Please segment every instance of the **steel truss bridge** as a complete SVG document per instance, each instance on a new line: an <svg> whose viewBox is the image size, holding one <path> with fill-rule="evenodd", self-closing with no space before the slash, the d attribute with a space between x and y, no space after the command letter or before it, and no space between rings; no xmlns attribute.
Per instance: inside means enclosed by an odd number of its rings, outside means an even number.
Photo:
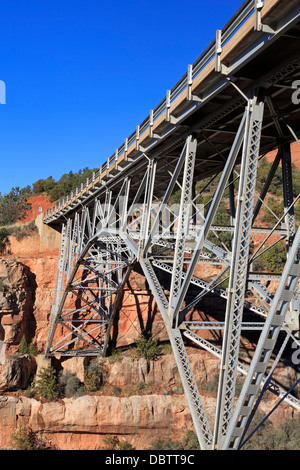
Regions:
<svg viewBox="0 0 300 470"><path fill-rule="evenodd" d="M61 232L61 242L46 352L47 356L106 356L112 326L122 298L122 291L132 269L138 264L142 270L162 316L178 368L201 449L240 449L260 400L267 390L275 392L279 398L299 410L300 401L275 383L273 375L287 346L299 349L299 263L300 233L295 220L295 210L299 197L293 189L293 167L290 144L296 141L300 131L298 89L300 77L300 6L298 0L246 0L222 30L218 30L214 40L158 105L90 179L44 214L44 223ZM187 346L193 344L201 356L203 348L220 359L218 390L214 421L207 415L187 352ZM279 274L262 272L257 262L262 254L284 243L287 259ZM207 294L223 301L224 307L221 317L215 318L212 310L209 320L191 316L192 312ZM268 196L278 170L282 173L283 210L279 216L268 205ZM256 333L256 347L248 364L239 359L241 341L249 332ZM258 187L257 170L269 151L275 151L275 157L262 184ZM205 279L203 268L212 265L219 273L212 279ZM207 339L207 331L223 333L221 342ZM264 214L273 212L274 222L266 224ZM161 282L161 271L169 282L167 290ZM237 379L245 377L237 398ZM228 221L220 225L220 213ZM210 189L210 198L204 197Z"/></svg>

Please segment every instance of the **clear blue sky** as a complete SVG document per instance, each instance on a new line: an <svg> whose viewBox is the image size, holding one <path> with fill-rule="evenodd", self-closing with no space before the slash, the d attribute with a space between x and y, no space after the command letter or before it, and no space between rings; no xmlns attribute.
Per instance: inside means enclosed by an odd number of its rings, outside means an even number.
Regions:
<svg viewBox="0 0 300 470"><path fill-rule="evenodd" d="M185 72L189 63L193 63L214 37L216 29L221 29L242 3L242 0L108 0L18 0L12 1L2 0L0 13L0 79L6 83L6 105L0 105L0 153L1 157L0 192L5 195L13 187L30 185L39 179L51 176L56 179L71 170L75 172L84 167L94 168L105 162L146 117Z"/></svg>

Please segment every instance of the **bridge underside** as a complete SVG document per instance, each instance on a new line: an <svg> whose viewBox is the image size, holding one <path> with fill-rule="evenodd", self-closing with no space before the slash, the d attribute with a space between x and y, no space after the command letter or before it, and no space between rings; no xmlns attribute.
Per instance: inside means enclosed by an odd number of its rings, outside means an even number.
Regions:
<svg viewBox="0 0 300 470"><path fill-rule="evenodd" d="M143 271L163 319L178 367L198 438L202 449L239 449L257 406L266 390L274 391L299 410L300 402L273 383L272 377L286 347L292 344L299 346L299 262L300 232L297 228L298 195L294 189L292 144L300 132L299 107L292 98L292 84L300 78L300 37L299 14L289 10L278 27L281 33L262 32L234 58L219 68L202 86L200 93L185 100L172 115L167 113L156 133L150 133L141 146L137 138L135 158L128 158L124 166L117 165L89 191L86 196L46 219L46 223L62 231L62 238L46 354L51 355L74 356L105 356L111 336L111 329L122 299L122 291L133 268L138 264ZM218 391L214 422L207 416L188 356L186 342L195 345L200 356L204 348L220 359ZM224 299L224 312L217 316L211 311L209 321L192 320L191 312L198 308L206 295ZM256 347L250 362L244 363L239 356L243 335L256 331ZM265 272L261 260L269 252L274 257L280 248L285 260L278 272ZM221 332L222 341L207 340L207 330ZM236 399L237 379L244 376L241 392ZM168 289L160 283L160 272L166 273ZM217 276L205 276L212 265ZM259 170L263 165L266 170L263 176ZM269 201L273 193L273 206ZM273 151L272 158L265 156Z"/></svg>

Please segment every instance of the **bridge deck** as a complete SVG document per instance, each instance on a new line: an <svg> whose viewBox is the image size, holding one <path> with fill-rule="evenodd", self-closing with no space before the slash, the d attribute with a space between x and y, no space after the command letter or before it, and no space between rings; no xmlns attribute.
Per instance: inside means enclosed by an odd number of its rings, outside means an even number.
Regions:
<svg viewBox="0 0 300 470"><path fill-rule="evenodd" d="M289 126L289 131L281 137L280 142L292 142L300 128L299 120L297 116L298 109L292 101L292 82L299 76L300 62L300 9L298 0L265 0L262 9L257 11L253 6L255 2L246 0L220 33L219 39L212 42L165 98L105 164L83 185L61 201L44 215L44 222L59 230L66 214L71 218L81 204L90 205L95 197L109 187L117 185L129 174L139 174L142 168L147 164L148 158L159 157L160 165L161 183L156 189L156 195L163 194L165 189L164 183L168 162L174 161L178 156L178 149L188 133L193 132L198 140L198 147L202 150L197 154L195 178L201 179L222 169L232 143L245 102L243 94L248 95L257 87L261 87L276 105L276 117ZM279 141L272 108L265 112L261 144L261 154L278 147ZM134 183L131 188L134 195Z"/></svg>

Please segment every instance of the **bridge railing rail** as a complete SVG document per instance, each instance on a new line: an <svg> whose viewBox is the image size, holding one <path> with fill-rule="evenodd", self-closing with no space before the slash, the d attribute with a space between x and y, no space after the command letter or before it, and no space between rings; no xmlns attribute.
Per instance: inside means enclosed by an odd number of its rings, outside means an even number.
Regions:
<svg viewBox="0 0 300 470"><path fill-rule="evenodd" d="M44 221L52 218L59 214L63 209L67 209L71 201L76 201L82 193L88 194L89 190L88 188L93 187L95 180L101 181L101 176L103 172L107 172L112 165L116 165L118 158L124 154L131 145L137 142L143 132L145 132L161 114L167 111L171 104L182 91L193 83L193 80L210 61L219 54L223 46L231 37L253 13L255 14L263 8L263 1L257 0L246 0L221 30L217 30L216 37L208 46L192 65L188 65L188 70L174 86L171 90L167 90L166 96L161 101L153 110L151 110L149 115L136 129L107 160L87 181L69 195L61 198L53 208L47 210L44 214Z"/></svg>

